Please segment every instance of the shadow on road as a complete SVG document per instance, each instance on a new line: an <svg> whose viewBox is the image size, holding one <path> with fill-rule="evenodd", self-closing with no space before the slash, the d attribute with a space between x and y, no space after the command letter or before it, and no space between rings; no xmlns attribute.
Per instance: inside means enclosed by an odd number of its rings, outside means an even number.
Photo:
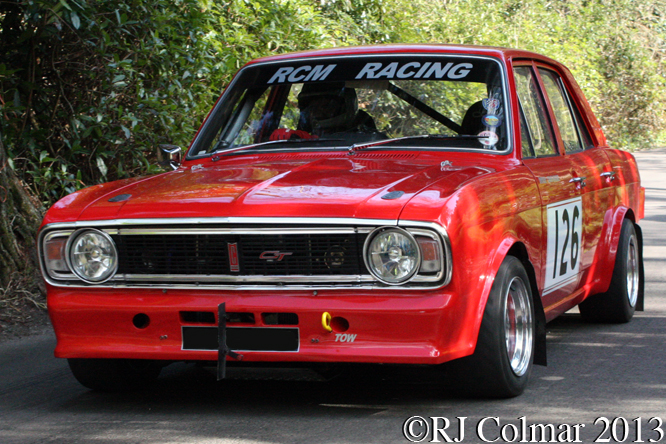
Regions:
<svg viewBox="0 0 666 444"><path fill-rule="evenodd" d="M184 415L203 413L242 415L332 415L370 415L390 409L406 409L414 405L438 405L444 402L456 404L510 402L526 403L569 398L574 394L579 408L611 402L620 395L627 401L633 398L642 400L663 399L666 387L666 374L655 374L654 368L640 364L666 349L666 334L663 329L664 317L638 314L630 324L610 325L584 323L578 314L567 314L548 324L549 366L536 367L529 388L522 397L506 401L462 398L454 381L447 380L445 372L425 366L387 366L383 365L353 366L332 381L316 380L317 376L309 369L229 369L230 378L219 382L215 380L214 370L183 363L173 364L165 368L158 382L144 391L124 394L107 394L88 391L58 407L80 414L91 412L115 412L125 409L150 409L164 413Z"/></svg>

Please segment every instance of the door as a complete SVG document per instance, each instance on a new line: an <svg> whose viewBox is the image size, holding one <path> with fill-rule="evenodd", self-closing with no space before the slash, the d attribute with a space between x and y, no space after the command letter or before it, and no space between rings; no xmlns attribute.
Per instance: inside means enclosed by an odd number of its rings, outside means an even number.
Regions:
<svg viewBox="0 0 666 444"><path fill-rule="evenodd" d="M612 186L613 174L610 161L604 149L594 145L571 94L563 78L555 71L546 66L539 66L538 71L553 115L561 149L572 166L582 193L582 224L583 228L581 241L582 249L580 258L581 278L580 286L586 293L593 284L591 277L598 275L594 269L596 251L602 235L605 218L611 216L612 197L613 190Z"/></svg>
<svg viewBox="0 0 666 444"><path fill-rule="evenodd" d="M542 252L539 265L535 265L542 294L542 301L548 320L557 315L569 300L576 297L581 279L581 264L583 228L583 197L586 184L585 179L571 158L565 155L553 123L547 100L543 93L538 75L533 64L514 67L514 76L519 100L521 124L521 146L524 163L532 172L537 182L541 199L544 238L541 243L547 247Z"/></svg>

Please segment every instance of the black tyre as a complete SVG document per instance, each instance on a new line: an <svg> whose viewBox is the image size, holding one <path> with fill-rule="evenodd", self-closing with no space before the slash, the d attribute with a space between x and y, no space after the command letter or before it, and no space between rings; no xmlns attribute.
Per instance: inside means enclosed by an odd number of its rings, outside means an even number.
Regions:
<svg viewBox="0 0 666 444"><path fill-rule="evenodd" d="M84 386L95 391L112 392L131 391L146 388L157 379L162 367L159 363L151 360L105 359L68 359L69 366L76 379Z"/></svg>
<svg viewBox="0 0 666 444"><path fill-rule="evenodd" d="M626 323L630 321L634 314L638 300L640 285L640 247L634 224L626 218L622 225L614 267L610 285L607 292L591 296L578 305L583 320L590 322L617 323Z"/></svg>
<svg viewBox="0 0 666 444"><path fill-rule="evenodd" d="M507 256L499 268L486 305L475 351L473 355L452 363L456 370L457 376L465 381L467 393L489 397L506 398L520 395L526 386L531 373L535 346L535 319L531 288L528 276L520 260L512 256Z"/></svg>

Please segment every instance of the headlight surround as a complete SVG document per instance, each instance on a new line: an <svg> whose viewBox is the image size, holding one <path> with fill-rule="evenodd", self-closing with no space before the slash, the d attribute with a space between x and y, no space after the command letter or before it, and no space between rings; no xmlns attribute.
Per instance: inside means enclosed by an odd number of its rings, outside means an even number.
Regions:
<svg viewBox="0 0 666 444"><path fill-rule="evenodd" d="M113 277L118 267L118 256L116 247L114 242L109 235L101 231L94 229L83 229L73 233L66 246L67 256L67 264L71 271L81 279L86 282L96 284L105 282Z"/></svg>
<svg viewBox="0 0 666 444"><path fill-rule="evenodd" d="M364 257L365 265L373 276L379 281L389 285L398 285L406 283L415 276L421 265L421 254L419 246L413 235L404 229L381 227L370 234L364 248Z"/></svg>

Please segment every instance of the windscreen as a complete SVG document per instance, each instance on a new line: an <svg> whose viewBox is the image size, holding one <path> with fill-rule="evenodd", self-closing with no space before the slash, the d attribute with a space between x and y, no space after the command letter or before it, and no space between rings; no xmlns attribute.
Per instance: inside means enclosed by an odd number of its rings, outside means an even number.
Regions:
<svg viewBox="0 0 666 444"><path fill-rule="evenodd" d="M241 70L211 114L188 156L196 157L213 153L236 152L240 149L268 151L334 149L380 142L381 149L467 149L505 151L508 147L507 136L505 90L501 66L495 59L441 55L436 57L414 56L354 56L320 59L306 59L251 65Z"/></svg>

